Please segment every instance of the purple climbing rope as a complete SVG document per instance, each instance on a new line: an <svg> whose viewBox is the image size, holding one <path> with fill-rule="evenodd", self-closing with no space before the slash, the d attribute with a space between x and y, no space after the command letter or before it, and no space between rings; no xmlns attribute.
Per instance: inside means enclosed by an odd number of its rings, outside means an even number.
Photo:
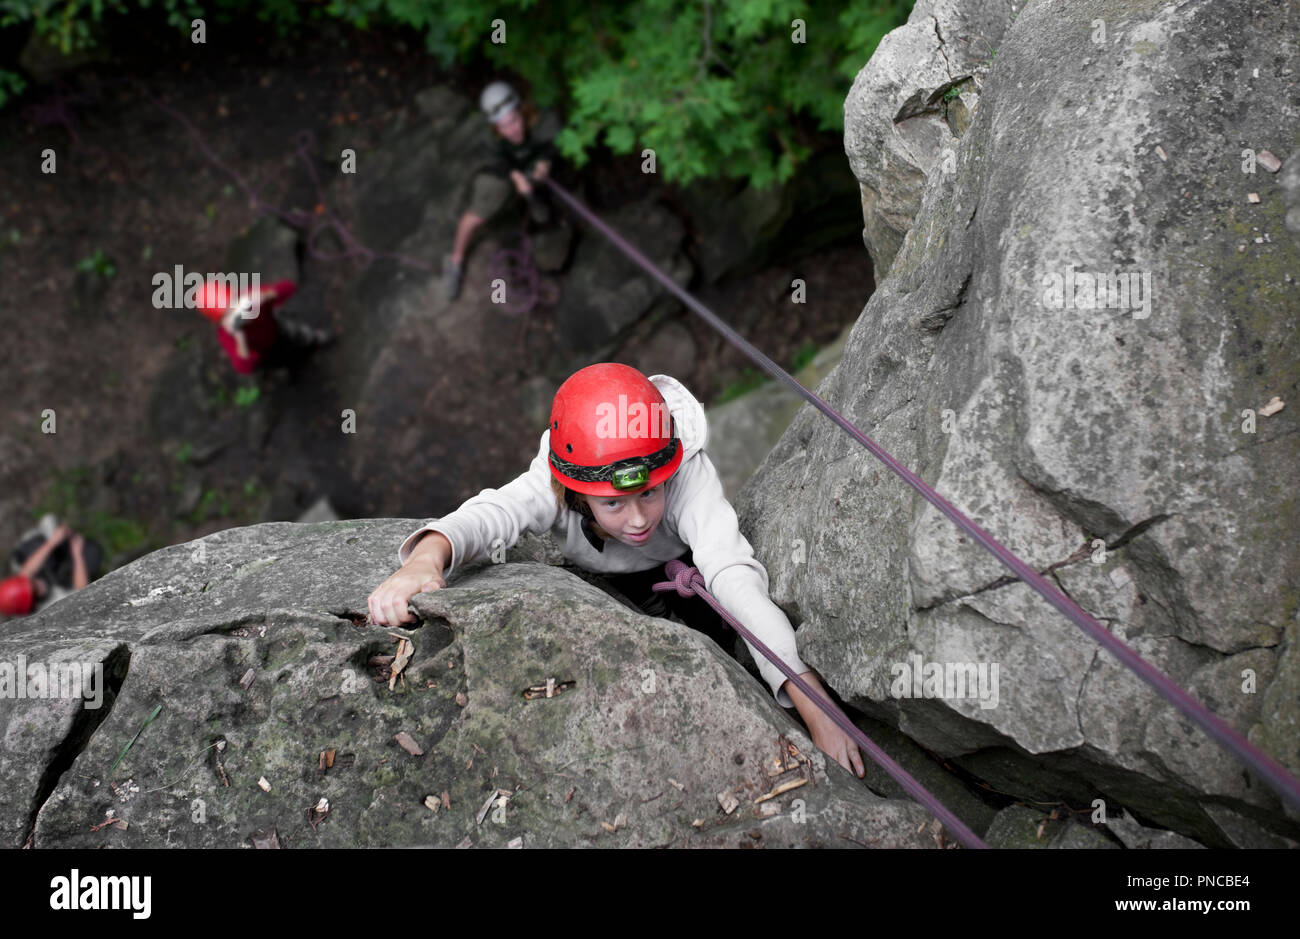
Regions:
<svg viewBox="0 0 1300 939"><path fill-rule="evenodd" d="M361 243L333 209L328 208L321 181L310 156L315 146L315 135L305 129L296 135L295 155L306 167L312 181L318 206L324 207L320 213L298 210L285 210L263 198L258 190L235 168L218 156L195 125L181 112L165 103L148 88L143 91L153 104L184 127L201 153L211 164L234 180L260 216L273 215L291 227L305 231L307 250L315 260L326 262L354 259L362 262L367 268L378 259L391 258L403 264L425 271L433 270L431 265L404 254L392 252L377 252ZM343 247L338 253L327 253L317 248L317 240L328 231L333 231Z"/></svg>
<svg viewBox="0 0 1300 939"><path fill-rule="evenodd" d="M559 284L552 278L542 274L535 261L530 232L530 221L536 205L534 195L529 192L517 248L500 247L493 253L490 263L492 281L500 280L507 285L506 302L499 305L503 312L512 316L530 313L538 305L549 307L558 303L560 292Z"/></svg>
<svg viewBox="0 0 1300 939"><path fill-rule="evenodd" d="M110 163L110 156L104 148L97 145L86 146L76 128L70 105L96 103L98 99L88 94L69 94L64 91L63 83L59 82L56 91L48 102L29 105L24 111L24 118L39 127L59 124L69 136L73 152L82 151L88 160L84 170L89 176L97 176Z"/></svg>
<svg viewBox="0 0 1300 939"><path fill-rule="evenodd" d="M734 629L771 662L814 703L843 730L852 737L866 754L916 800L927 808L968 848L985 849L989 846L973 832L922 785L851 722L845 714L813 689L810 685L737 620L728 613L707 590L702 576L697 569L674 559L664 566L670 581L652 585L652 590L658 592L674 590L683 597L697 595L707 603Z"/></svg>
<svg viewBox="0 0 1300 939"><path fill-rule="evenodd" d="M1117 658L1173 706L1241 760L1293 807L1300 809L1300 782L1269 755L1263 752L1105 628L1100 623L888 453L814 392L809 390L676 283L645 255L548 176L545 180L555 193L575 212L758 365L817 408L1051 604Z"/></svg>

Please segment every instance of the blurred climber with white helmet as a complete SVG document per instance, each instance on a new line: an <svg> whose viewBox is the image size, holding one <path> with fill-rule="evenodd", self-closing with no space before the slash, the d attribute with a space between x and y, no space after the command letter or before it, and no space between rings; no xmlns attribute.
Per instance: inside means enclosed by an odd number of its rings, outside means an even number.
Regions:
<svg viewBox="0 0 1300 939"><path fill-rule="evenodd" d="M492 127L492 136L483 142L483 159L459 202L466 207L460 212L452 252L443 259L444 286L449 300L459 295L466 252L479 227L499 215L514 202L514 193L528 200L530 213L534 222L545 225L553 213L543 194L543 189L533 185L548 175L556 154L554 140L560 129L559 117L550 111L540 113L524 102L512 86L502 81L494 81L485 87L480 96L480 109Z"/></svg>

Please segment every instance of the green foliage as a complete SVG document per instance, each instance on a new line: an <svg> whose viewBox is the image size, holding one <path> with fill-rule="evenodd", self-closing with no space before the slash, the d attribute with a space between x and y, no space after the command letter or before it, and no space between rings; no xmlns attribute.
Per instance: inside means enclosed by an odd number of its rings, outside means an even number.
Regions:
<svg viewBox="0 0 1300 939"><path fill-rule="evenodd" d="M260 391L259 387L255 385L239 387L235 392L234 401L238 407L248 407L257 402L260 396Z"/></svg>
<svg viewBox="0 0 1300 939"><path fill-rule="evenodd" d="M592 147L603 142L615 155L634 155L639 164L645 148L654 149L658 172L668 181L683 183L702 176L739 176L759 187L787 180L812 150L806 130L841 132L843 99L851 81L885 33L905 20L912 0L866 0L845 11L840 3L742 0L720 5L670 0L639 0L584 14L571 3L532 12L517 28L526 32L519 47L511 35L505 45L485 45L487 59L499 68L522 74L540 101L565 106L567 126L557 141L565 157L581 167ZM804 20L804 43L792 41L794 19Z"/></svg>
<svg viewBox="0 0 1300 939"><path fill-rule="evenodd" d="M504 76L523 78L540 104L560 108L567 122L557 142L567 160L580 167L602 143L618 156L632 156L639 168L645 148L655 151L656 170L666 181L684 183L700 177L741 177L760 187L787 180L812 151L812 133L842 131L842 104L852 80L885 34L905 21L915 0L726 0L631 0L614 4L590 4L583 0L500 0L489 8L474 0L328 0L306 5L287 0L57 0L11 0L0 5L0 25L31 21L38 32L66 51L94 44L91 26L105 15L143 7L159 10L176 29L189 32L191 19L204 15L209 26L252 15L284 35L307 22L330 17L362 30L381 25L408 28L423 36L426 50L443 66L489 67ZM492 42L493 22L505 22L505 43ZM802 20L803 42L794 41L794 20ZM5 99L4 72L0 72L0 107Z"/></svg>
<svg viewBox="0 0 1300 939"><path fill-rule="evenodd" d="M819 350L817 344L811 340L806 340L794 353L789 371L792 373L796 373L812 362Z"/></svg>
<svg viewBox="0 0 1300 939"><path fill-rule="evenodd" d="M88 469L84 465L67 469L55 469L51 472L49 485L44 495L33 508L33 518L38 519L46 513L52 513L65 521L77 508L82 488L89 488Z"/></svg>
<svg viewBox="0 0 1300 939"><path fill-rule="evenodd" d="M111 515L101 511L95 511L90 513L81 530L85 536L101 543L107 558L135 552L151 543L148 533L144 526L134 519Z"/></svg>
<svg viewBox="0 0 1300 939"><path fill-rule="evenodd" d="M91 272L106 278L111 278L115 276L117 270L115 264L104 253L101 249L96 249L93 255L82 259L77 263L76 270L80 272Z"/></svg>
<svg viewBox="0 0 1300 939"><path fill-rule="evenodd" d="M48 512L55 515L85 537L100 542L107 561L156 545L145 526L135 519L114 515L99 509L88 510L84 507L94 496L92 480L88 466L78 466L67 469L52 471L49 486L34 508L33 517L38 518Z"/></svg>
<svg viewBox="0 0 1300 939"><path fill-rule="evenodd" d="M197 506L189 515L186 520L192 525L199 525L211 520L219 518L228 518L231 514L231 506L228 498L218 490L209 488L203 490Z"/></svg>
<svg viewBox="0 0 1300 939"><path fill-rule="evenodd" d="M26 87L26 83L19 73L4 69L0 69L0 109L3 109L10 100L18 97Z"/></svg>
<svg viewBox="0 0 1300 939"><path fill-rule="evenodd" d="M753 368L747 366L742 369L740 377L722 390L713 404L719 405L743 396L763 385L767 380L767 376Z"/></svg>

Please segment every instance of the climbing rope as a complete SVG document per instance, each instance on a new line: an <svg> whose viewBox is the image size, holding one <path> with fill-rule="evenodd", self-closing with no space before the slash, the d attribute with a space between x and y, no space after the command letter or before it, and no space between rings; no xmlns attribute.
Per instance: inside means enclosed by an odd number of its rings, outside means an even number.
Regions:
<svg viewBox="0 0 1300 939"><path fill-rule="evenodd" d="M505 313L512 316L529 314L537 305L552 306L559 301L559 288L554 279L543 276L534 259L528 220L526 216L520 233L519 248L500 247L493 253L490 264L492 281L501 280L506 286L506 301L498 306Z"/></svg>
<svg viewBox="0 0 1300 939"><path fill-rule="evenodd" d="M315 136L307 129L296 134L294 154L307 169L313 184L318 211L283 209L261 197L259 187L255 187L236 168L217 155L195 124L177 109L165 103L146 86L140 85L143 92L154 105L184 127L200 152L213 166L234 180L259 216L273 215L290 227L306 232L306 248L313 259L327 263L343 260L358 260L367 268L380 258L390 258L410 267L425 271L433 270L428 263L398 252L377 252L360 242L329 204L312 157L315 146ZM342 247L338 253L327 253L317 247L318 238L332 230Z"/></svg>
<svg viewBox="0 0 1300 939"><path fill-rule="evenodd" d="M652 585L652 590L658 592L674 590L682 597L698 596L711 606L731 627L756 648L860 746L864 752L915 799L927 808L968 848L984 849L989 847L921 784L855 726L843 712L824 699L800 676L722 607L708 591L702 576L696 568L674 559L664 566L670 581Z"/></svg>
<svg viewBox="0 0 1300 939"><path fill-rule="evenodd" d="M1078 605L919 478L815 393L809 390L676 283L652 261L548 176L545 180L558 197L576 213L735 346L769 374L792 389L840 427L916 491L1097 642L1101 644L1173 706L1241 760L1293 807L1300 809L1300 782L1265 752L1259 749L1104 627Z"/></svg>

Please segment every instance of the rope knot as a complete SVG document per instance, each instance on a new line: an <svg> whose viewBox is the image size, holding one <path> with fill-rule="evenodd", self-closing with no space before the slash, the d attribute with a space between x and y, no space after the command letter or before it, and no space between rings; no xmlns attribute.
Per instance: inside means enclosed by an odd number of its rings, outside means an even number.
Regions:
<svg viewBox="0 0 1300 939"><path fill-rule="evenodd" d="M656 592L666 592L674 589L681 597L688 597L696 595L696 584L702 585L702 578L697 568L685 564L678 560L668 561L665 567L665 571L670 580L652 585L652 590Z"/></svg>

